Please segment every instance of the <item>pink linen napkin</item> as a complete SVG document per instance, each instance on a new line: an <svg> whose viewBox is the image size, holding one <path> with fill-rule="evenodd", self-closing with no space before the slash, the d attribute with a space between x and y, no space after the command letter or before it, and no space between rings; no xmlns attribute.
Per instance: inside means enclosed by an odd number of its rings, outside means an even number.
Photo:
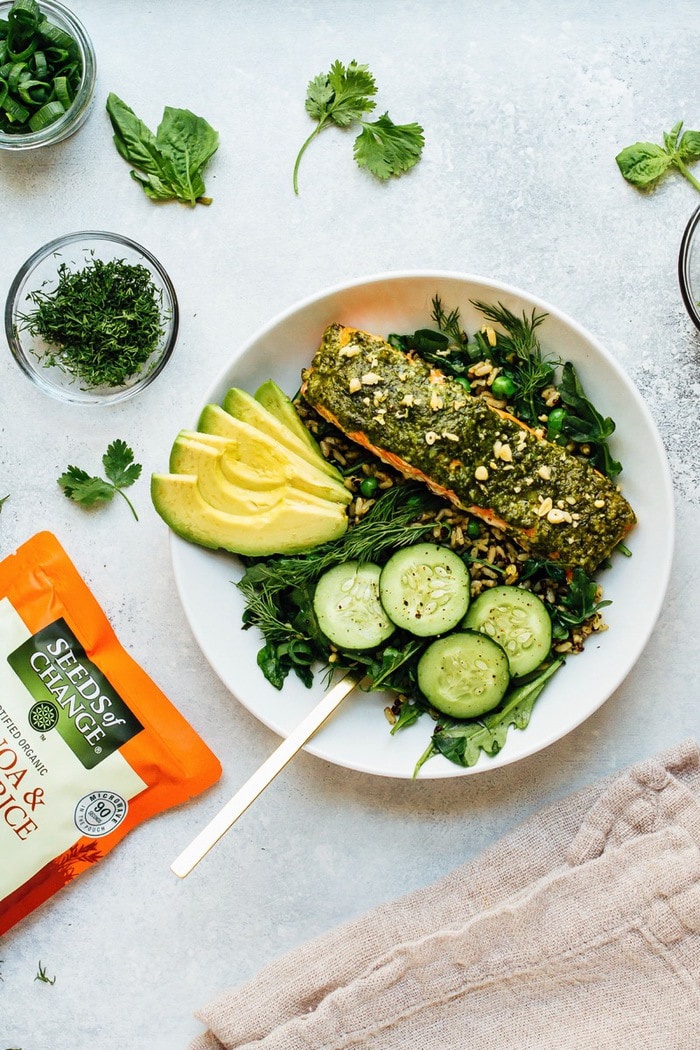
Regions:
<svg viewBox="0 0 700 1050"><path fill-rule="evenodd" d="M355 1046L375 1050L470 1048L493 1050L668 1050L700 1046L700 750L690 740L546 808L480 856L429 887L411 893L304 945L266 967L252 981L218 998L197 1014L208 1030L193 1042L189 1050L341 1050Z"/></svg>

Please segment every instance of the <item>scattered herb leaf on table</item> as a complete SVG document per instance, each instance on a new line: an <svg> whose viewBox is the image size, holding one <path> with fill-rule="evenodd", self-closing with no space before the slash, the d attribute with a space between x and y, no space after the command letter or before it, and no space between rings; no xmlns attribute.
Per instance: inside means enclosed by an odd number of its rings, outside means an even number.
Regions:
<svg viewBox="0 0 700 1050"><path fill-rule="evenodd" d="M298 194L298 173L301 160L308 146L324 128L333 124L343 129L359 122L361 130L354 143L353 153L357 163L382 180L399 175L413 167L420 158L424 143L423 127L416 123L395 125L386 112L375 121L366 121L362 117L375 109L376 104L373 98L377 91L375 80L368 67L353 60L346 67L339 61L334 62L328 74L321 74L309 81L305 107L310 116L319 123L301 147L296 159L293 176L294 192Z"/></svg>
<svg viewBox="0 0 700 1050"><path fill-rule="evenodd" d="M700 183L688 169L687 165L700 159L700 132L689 130L682 133L683 121L678 121L669 133L664 133L664 146L648 142L639 142L625 148L617 155L616 160L621 173L628 182L640 189L647 189L652 187L674 167L700 192Z"/></svg>
<svg viewBox="0 0 700 1050"><path fill-rule="evenodd" d="M193 207L197 204L211 205L212 198L207 196L203 176L204 168L218 148L219 136L206 120L185 109L166 107L155 136L133 110L114 94L110 93L107 100L106 107L114 132L114 143L120 155L135 168L129 173L143 188L148 197L157 201L177 200Z"/></svg>
<svg viewBox="0 0 700 1050"><path fill-rule="evenodd" d="M142 470L141 464L135 463L133 450L121 439L116 439L108 447L102 458L103 467L108 480L96 476L92 476L82 469L72 465L58 478L58 483L68 498L85 506L111 501L117 492L123 497L129 506L136 520L139 520L135 509L123 490L131 485L140 477Z"/></svg>

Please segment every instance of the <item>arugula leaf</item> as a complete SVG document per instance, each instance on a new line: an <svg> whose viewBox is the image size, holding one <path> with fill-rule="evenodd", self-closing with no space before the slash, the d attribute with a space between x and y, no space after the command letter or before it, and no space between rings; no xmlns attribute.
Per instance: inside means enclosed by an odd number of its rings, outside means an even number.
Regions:
<svg viewBox="0 0 700 1050"><path fill-rule="evenodd" d="M178 200L194 207L197 203L210 205L212 199L206 196L203 169L217 150L219 141L218 133L202 118L185 109L166 107L155 135L117 95L110 93L107 100L106 107L114 132L114 143L120 155L135 168L130 174L140 184L149 198L158 201Z"/></svg>
<svg viewBox="0 0 700 1050"><path fill-rule="evenodd" d="M621 173L628 182L640 189L650 189L672 168L676 169L700 192L700 183L686 167L687 163L700 159L700 131L686 131L681 135L683 121L678 121L670 131L663 134L664 146L649 142L638 142L623 149L615 158Z"/></svg>
<svg viewBox="0 0 700 1050"><path fill-rule="evenodd" d="M606 440L615 432L615 423L611 418L602 416L585 394L573 364L568 362L563 365L561 381L558 388L561 400L567 409L562 419L561 429L562 433L578 443L590 446L591 452L591 462L603 473L612 479L622 472L622 464L613 458Z"/></svg>
<svg viewBox="0 0 700 1050"><path fill-rule="evenodd" d="M57 480L66 497L87 507L100 503L111 501L117 492L123 497L129 506L136 520L139 520L135 509L123 490L134 483L140 477L142 470L141 464L135 463L132 449L121 439L117 439L108 446L102 458L105 474L109 480L91 475L81 468L70 464L66 470Z"/></svg>
<svg viewBox="0 0 700 1050"><path fill-rule="evenodd" d="M357 163L382 180L399 175L413 167L420 157L424 143L423 128L417 124L395 125L386 112L377 121L367 122L361 118L375 109L376 82L368 67L353 60L346 66L336 59L327 74L319 74L308 83L305 110L317 122L317 126L302 145L295 162L293 174L294 193L298 195L298 173L301 159L309 145L325 127L332 125L345 129L358 122L362 128L354 144L354 156Z"/></svg>
<svg viewBox="0 0 700 1050"><path fill-rule="evenodd" d="M436 754L442 754L451 761L464 767L473 766L478 760L482 751L492 757L498 754L504 745L511 726L523 731L529 723L533 708L546 683L564 663L564 658L559 658L530 681L509 691L500 707L478 720L467 722L441 718L433 734L429 747L419 759L414 771L414 778L425 761Z"/></svg>

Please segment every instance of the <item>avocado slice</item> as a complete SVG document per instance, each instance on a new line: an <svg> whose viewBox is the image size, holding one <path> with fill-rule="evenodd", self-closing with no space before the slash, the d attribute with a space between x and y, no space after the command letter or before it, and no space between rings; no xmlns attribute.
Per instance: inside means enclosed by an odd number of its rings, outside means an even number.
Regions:
<svg viewBox="0 0 700 1050"><path fill-rule="evenodd" d="M255 488L264 488L283 483L329 500L348 505L353 497L343 483L340 475L331 476L278 442L272 437L248 423L233 417L219 406L210 405L203 411L200 421L204 420L210 431L182 431L180 435L207 442L213 436L216 440L216 447L222 448L222 468L233 483ZM226 438L227 446L223 447L221 438Z"/></svg>
<svg viewBox="0 0 700 1050"><path fill-rule="evenodd" d="M296 454L307 460L311 464L338 480L342 480L339 471L327 461L315 444L303 439L291 428L286 420L282 421L255 398L242 389L233 387L228 390L222 402L223 409L235 418L248 423L265 433ZM291 403L289 402L290 411L295 416L300 427L305 430Z"/></svg>
<svg viewBox="0 0 700 1050"><path fill-rule="evenodd" d="M169 469L172 474L193 475L197 477L200 490L205 500L215 507L228 513L241 515L258 513L276 506L290 490L280 475L280 483L264 489L257 489L233 482L225 474L221 465L222 451L210 445L180 435L175 441L171 451Z"/></svg>
<svg viewBox="0 0 700 1050"><path fill-rule="evenodd" d="M273 379L269 379L259 387L254 396L259 403L304 442L318 455L322 456L318 443L312 434L300 418L292 401L284 392Z"/></svg>
<svg viewBox="0 0 700 1050"><path fill-rule="evenodd" d="M287 497L274 507L259 513L243 515L230 514L212 506L204 499L196 475L170 474L153 474L151 480L151 498L156 511L170 528L184 539L212 549L223 549L233 553L250 556L266 556L277 553L287 554L302 553L322 543L342 536L347 528L348 521L345 508L339 504L320 501L311 505Z"/></svg>

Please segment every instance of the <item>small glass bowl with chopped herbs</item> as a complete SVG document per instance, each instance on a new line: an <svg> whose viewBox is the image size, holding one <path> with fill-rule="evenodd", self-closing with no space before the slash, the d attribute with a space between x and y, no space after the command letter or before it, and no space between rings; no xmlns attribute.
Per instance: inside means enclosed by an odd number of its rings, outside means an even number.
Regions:
<svg viewBox="0 0 700 1050"><path fill-rule="evenodd" d="M87 118L93 98L96 76L96 60L93 45L83 25L73 13L55 0L0 0L0 149L14 151L29 150L61 142L77 131Z"/></svg>
<svg viewBox="0 0 700 1050"><path fill-rule="evenodd" d="M177 337L179 314L176 293L166 270L148 250L125 236L102 231L83 231L62 236L41 247L21 267L10 288L5 309L5 331L11 351L25 374L44 392L63 401L78 404L109 404L125 400L150 384L163 371L173 351Z"/></svg>
<svg viewBox="0 0 700 1050"><path fill-rule="evenodd" d="M678 272L681 292L687 310L696 327L700 330L700 206L692 214L683 234L679 255Z"/></svg>

